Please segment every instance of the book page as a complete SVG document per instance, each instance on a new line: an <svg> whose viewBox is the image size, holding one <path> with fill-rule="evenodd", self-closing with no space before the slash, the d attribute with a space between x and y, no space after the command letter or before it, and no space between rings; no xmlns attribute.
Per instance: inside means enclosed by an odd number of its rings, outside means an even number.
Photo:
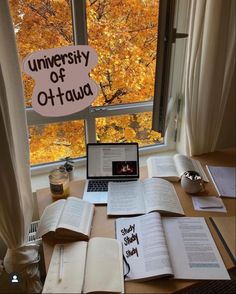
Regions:
<svg viewBox="0 0 236 294"><path fill-rule="evenodd" d="M182 176L184 172L189 171L196 171L194 166L191 160L191 159L184 155L180 154L175 154L174 156L174 160L178 174L179 178L180 177Z"/></svg>
<svg viewBox="0 0 236 294"><path fill-rule="evenodd" d="M55 231L66 200L63 199L53 202L53 203L46 207L40 219L39 228L38 226L37 232L36 234L37 238L42 236L49 232L53 231L54 232Z"/></svg>
<svg viewBox="0 0 236 294"><path fill-rule="evenodd" d="M130 267L126 280L144 280L173 274L168 253L168 251L164 234L160 214L156 212L154 212L137 217L127 218L120 218L116 220L116 238L123 243L123 254ZM125 262L123 267L127 270Z"/></svg>
<svg viewBox="0 0 236 294"><path fill-rule="evenodd" d="M133 181L129 182L110 182L108 188L108 194L107 215L121 215L138 214L145 213L145 208L144 201L142 196L143 190L142 186L142 182L138 181Z"/></svg>
<svg viewBox="0 0 236 294"><path fill-rule="evenodd" d="M99 237L90 239L88 246L87 260L86 265L86 270L84 284L84 293L99 291L119 293L124 293L123 265L122 250L120 242L114 239L106 238L97 238Z"/></svg>
<svg viewBox="0 0 236 294"><path fill-rule="evenodd" d="M204 181L205 182L209 182L209 181L205 172L200 162L200 161L191 158L192 164L194 165L195 171L197 171L200 175Z"/></svg>
<svg viewBox="0 0 236 294"><path fill-rule="evenodd" d="M144 189L144 197L146 209L146 212L154 211L155 210L180 214L184 215L184 212L177 195L174 187L172 183L171 183L166 180L158 178L154 178L150 179L146 179L143 181Z"/></svg>
<svg viewBox="0 0 236 294"><path fill-rule="evenodd" d="M175 163L173 159L173 156L154 156L156 157L152 157L148 158L147 163L148 171L148 175L150 178L154 177L167 178L174 181L178 181L179 177L179 175L175 166Z"/></svg>
<svg viewBox="0 0 236 294"><path fill-rule="evenodd" d="M53 253L42 293L82 293L82 290L84 278L85 266L87 246L87 242L81 241L79 242L75 242L63 244L59 244L55 245ZM61 251L61 246L63 246L63 251ZM61 266L61 271L59 270Z"/></svg>
<svg viewBox="0 0 236 294"><path fill-rule="evenodd" d="M175 218L163 218L162 220L172 265L175 279L180 279L229 279L229 276L221 257L216 246L205 221L204 218L191 217Z"/></svg>
<svg viewBox="0 0 236 294"><path fill-rule="evenodd" d="M80 199L76 197L69 197L66 202L59 221L57 228L63 228L82 233L83 234L89 236L90 234L91 225L93 217L94 209L94 205L86 201Z"/></svg>

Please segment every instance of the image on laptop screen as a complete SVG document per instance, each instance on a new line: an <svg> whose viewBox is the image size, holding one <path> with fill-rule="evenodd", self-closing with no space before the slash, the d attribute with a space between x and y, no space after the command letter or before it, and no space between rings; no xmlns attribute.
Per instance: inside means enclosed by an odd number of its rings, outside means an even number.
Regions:
<svg viewBox="0 0 236 294"><path fill-rule="evenodd" d="M139 177L139 168L138 147L138 143L115 143L111 144L105 143L98 144L87 144L87 178L90 179L124 179L134 179Z"/></svg>

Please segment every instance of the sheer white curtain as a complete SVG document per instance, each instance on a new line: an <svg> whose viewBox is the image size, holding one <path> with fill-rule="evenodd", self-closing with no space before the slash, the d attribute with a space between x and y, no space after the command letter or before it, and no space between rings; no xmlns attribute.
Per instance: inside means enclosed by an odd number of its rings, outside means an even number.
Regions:
<svg viewBox="0 0 236 294"><path fill-rule="evenodd" d="M30 293L35 292L40 292L42 288L38 267L39 256L38 253L38 245L34 244L27 244L27 239L29 227L32 217L33 207L33 203L30 180L28 143L26 121L20 69L18 62L13 25L11 19L7 0L1 0L0 3L0 135L1 141L0 146L1 152L0 175L0 185L1 189L0 196L0 236L8 248L4 261L5 270L9 273L17 271L22 279L22 291Z"/></svg>
<svg viewBox="0 0 236 294"><path fill-rule="evenodd" d="M226 104L228 98L235 66L235 22L236 0L191 0L191 4L189 34L187 52L185 84L185 131L186 153L189 155L195 155L204 153L214 151L217 142Z"/></svg>

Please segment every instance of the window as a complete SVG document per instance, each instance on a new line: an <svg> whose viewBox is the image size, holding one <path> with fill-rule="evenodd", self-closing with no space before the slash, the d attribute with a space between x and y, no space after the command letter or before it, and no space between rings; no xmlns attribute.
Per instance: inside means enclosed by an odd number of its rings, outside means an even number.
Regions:
<svg viewBox="0 0 236 294"><path fill-rule="evenodd" d="M91 71L91 76L101 88L98 96L91 106L83 111L64 117L55 118L43 117L36 113L31 107L31 96L34 82L30 77L23 75L25 95L25 103L29 128L30 155L31 165L35 165L58 161L67 156L80 158L85 155L85 142L138 142L140 146L149 149L153 147L161 146L165 143L164 138L164 133L151 130L152 118L153 98L156 94L155 84L156 76L156 65L162 60L157 60L157 43L160 0L89 0L85 1L79 0L24 0L11 0L10 3L20 58L22 59L28 54L37 50L77 44L88 44L95 48L99 57L99 64Z"/></svg>
<svg viewBox="0 0 236 294"><path fill-rule="evenodd" d="M57 123L52 123L44 125L33 125L29 127L30 144L31 160L38 164L58 160L58 154L64 158L68 156L74 157L85 156L85 129L83 120L78 120L74 121L69 121Z"/></svg>

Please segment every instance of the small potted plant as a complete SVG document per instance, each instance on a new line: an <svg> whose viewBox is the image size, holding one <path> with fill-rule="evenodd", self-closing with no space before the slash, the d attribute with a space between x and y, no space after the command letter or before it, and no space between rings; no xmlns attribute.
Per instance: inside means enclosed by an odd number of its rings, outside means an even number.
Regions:
<svg viewBox="0 0 236 294"><path fill-rule="evenodd" d="M73 178L74 174L73 176L74 168L74 161L69 157L67 157L62 160L65 160L65 162L63 166L60 167L64 168L67 171L69 175L69 179L70 181L74 179Z"/></svg>

